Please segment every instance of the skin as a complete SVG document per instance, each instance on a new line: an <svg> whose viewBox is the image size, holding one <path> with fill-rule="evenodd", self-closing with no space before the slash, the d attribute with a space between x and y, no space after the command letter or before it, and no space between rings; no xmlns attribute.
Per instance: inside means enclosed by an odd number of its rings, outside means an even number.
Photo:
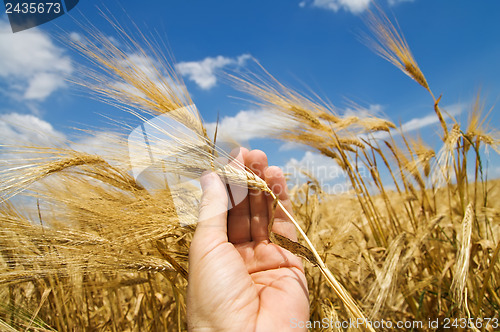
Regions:
<svg viewBox="0 0 500 332"><path fill-rule="evenodd" d="M225 186L215 173L205 173L201 179L203 194L200 209L199 222L191 244L189 256L189 280L187 294L188 330L193 331L297 331L292 322L307 321L309 317L309 304L307 284L301 259L288 251L270 242L268 238L268 224L273 206L273 201L270 195L251 189L242 201L227 213L228 200ZM287 210L291 212L291 203L287 194L284 175L279 167L268 167L267 157L263 151L240 149L236 158L267 182L269 186L282 202ZM293 225L287 218L284 212L278 208L275 213L273 231L296 241L296 233Z"/></svg>

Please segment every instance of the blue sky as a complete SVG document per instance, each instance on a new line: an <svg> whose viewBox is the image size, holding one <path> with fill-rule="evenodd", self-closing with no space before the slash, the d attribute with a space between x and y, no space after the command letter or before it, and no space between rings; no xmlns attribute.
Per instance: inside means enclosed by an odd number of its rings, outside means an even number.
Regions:
<svg viewBox="0 0 500 332"><path fill-rule="evenodd" d="M368 0L182 1L114 1L106 1L106 7L123 26L130 26L130 19L146 34L155 34L173 53L192 97L206 122L214 122L218 112L229 135L236 136L252 148L260 148L268 153L272 164L283 166L292 163L303 164L308 160L321 163L322 159L304 149L291 148L282 142L261 137L262 109L241 99L247 97L220 80L217 74L224 70L242 69L249 64L249 56L253 57L282 82L301 91L313 91L333 104L339 112L349 111L351 101L371 111L375 111L396 123L407 124L405 128L421 133L430 144L437 144L439 129L432 108L432 101L427 92L386 61L378 57L358 39L366 30L362 20L365 10L371 6ZM77 65L85 61L67 46L65 39L84 33L78 24L84 16L108 36L113 37L114 31L98 13L105 5L82 0L74 11L38 28L12 34L3 8L0 17L0 137L6 144L18 139L49 143L52 138L79 140L73 127L88 128L107 128L109 122L103 115L128 119L123 112L92 99L92 95L67 83L64 78L73 74ZM435 94L443 94L441 105L465 122L465 115L480 87L488 108L498 103L500 94L500 2L496 0L472 1L440 0L378 0L379 4L390 14L396 17L414 55ZM490 173L495 176L500 175L496 157L492 157ZM500 115L495 110L491 117L492 126L499 122ZM15 122L23 124L23 128L16 127ZM36 132L25 129L36 128Z"/></svg>

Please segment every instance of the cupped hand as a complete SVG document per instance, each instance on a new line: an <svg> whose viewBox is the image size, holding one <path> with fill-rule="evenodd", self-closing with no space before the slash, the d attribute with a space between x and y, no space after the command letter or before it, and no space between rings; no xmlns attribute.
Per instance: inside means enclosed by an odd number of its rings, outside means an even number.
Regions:
<svg viewBox="0 0 500 332"><path fill-rule="evenodd" d="M276 331L297 330L292 322L306 322L309 317L309 305L307 284L301 259L279 246L269 242L268 233L268 225L273 208L273 200L269 194L250 189L244 199L227 212L228 200L226 186L215 173L205 173L201 179L203 193L198 224L191 245L189 255L189 279L187 294L188 327L190 331ZM282 171L277 167L268 167L267 156L261 151L240 149L233 166L244 165L267 182L287 210L291 212L291 205L286 189L286 183ZM296 241L296 233L293 225L287 218L284 212L278 208L274 215L273 231Z"/></svg>

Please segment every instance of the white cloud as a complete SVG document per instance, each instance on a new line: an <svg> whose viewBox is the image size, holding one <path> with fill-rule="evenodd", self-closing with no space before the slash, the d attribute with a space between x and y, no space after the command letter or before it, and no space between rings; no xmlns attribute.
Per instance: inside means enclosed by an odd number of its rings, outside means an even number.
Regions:
<svg viewBox="0 0 500 332"><path fill-rule="evenodd" d="M158 71L159 65L153 58L142 55L144 54L139 54L128 54L126 59L122 63L123 66L127 67L129 66L135 69L137 72L145 74L152 79L159 75Z"/></svg>
<svg viewBox="0 0 500 332"><path fill-rule="evenodd" d="M5 82L8 88L7 92L26 100L43 100L49 96L58 89L64 86L64 77L73 71L70 57L64 55L63 50L55 45L49 36L41 30L36 28L13 34L10 27L6 21L0 20L0 76Z"/></svg>
<svg viewBox="0 0 500 332"><path fill-rule="evenodd" d="M412 2L415 0L388 0L389 5L395 5L402 2Z"/></svg>
<svg viewBox="0 0 500 332"><path fill-rule="evenodd" d="M42 155L18 148L24 146L28 147L32 146L43 147L55 147L62 146L66 141L66 136L62 133L54 129L52 125L36 116L28 114L11 113L7 114L0 114L0 171L25 164L27 162L33 158L38 158Z"/></svg>
<svg viewBox="0 0 500 332"><path fill-rule="evenodd" d="M436 124L440 121L435 113L432 113L420 118L415 118L408 121L402 124L402 128L404 132L409 132L420 129L426 127L430 125ZM465 105L461 103L458 103L442 108L444 118L449 120L449 116L454 117L462 113L465 109Z"/></svg>
<svg viewBox="0 0 500 332"><path fill-rule="evenodd" d="M299 171L296 175L296 177L301 177L300 171L306 171L319 180L327 181L337 179L343 174L341 168L337 165L335 161L330 158L314 152L307 151L300 160L293 158L290 159L285 166L285 171L288 173L292 173L294 169Z"/></svg>
<svg viewBox="0 0 500 332"><path fill-rule="evenodd" d="M117 144L117 140L122 136L119 132L104 131L88 132L71 143L65 134L57 130L48 122L34 115L13 112L8 114L0 114L0 166L8 166L15 160L21 161L36 157L42 157L47 155L32 152L29 148L31 146L45 148L57 148L59 147L72 149L90 154L94 154L103 156L113 164L116 160L123 160L123 156L129 155L127 145ZM16 148L23 146L28 147L25 151Z"/></svg>
<svg viewBox="0 0 500 332"><path fill-rule="evenodd" d="M139 78L146 78L150 80L160 88L162 87L161 79L166 79L169 85L173 86L173 82L167 78L169 78L168 74L160 72L158 71L162 69L159 63L152 58L141 54L133 53L127 54L126 58L120 61L118 66L125 69L132 68L135 75ZM120 91L125 91L129 94L138 96L142 98L145 97L144 93L126 81L120 76L117 81L113 85Z"/></svg>
<svg viewBox="0 0 500 332"><path fill-rule="evenodd" d="M117 140L121 135L118 133L102 131L100 132L94 132L90 135L86 136L80 138L70 145L71 148L78 151L90 154L105 156L111 155L116 156L123 155L127 155L128 151L127 147L121 144L117 144Z"/></svg>
<svg viewBox="0 0 500 332"><path fill-rule="evenodd" d="M336 12L342 9L349 11L354 14L358 14L368 9L372 0L312 0L311 5L313 7L315 7L330 10ZM397 4L401 2L411 2L415 0L388 0L389 5L393 5ZM306 0L299 3L299 7L305 7L307 4Z"/></svg>
<svg viewBox="0 0 500 332"><path fill-rule="evenodd" d="M36 73L29 81L28 87L24 94L24 99L35 100L43 100L46 98L56 90L64 86L64 82L59 75L51 73Z"/></svg>
<svg viewBox="0 0 500 332"><path fill-rule="evenodd" d="M71 32L70 34L69 32L69 37L72 41L81 43L84 42L84 38L83 37L80 33L76 32Z"/></svg>
<svg viewBox="0 0 500 332"><path fill-rule="evenodd" d="M256 138L262 138L271 136L273 131L280 125L280 121L272 112L264 110L242 110L234 116L224 116L219 122L217 130L217 140L230 141L236 141L243 144L243 143ZM216 124L217 123L214 122L205 124L210 137L215 132Z"/></svg>
<svg viewBox="0 0 500 332"><path fill-rule="evenodd" d="M194 82L202 89L207 90L213 88L217 82L217 71L228 66L241 66L252 57L248 54L244 54L234 58L230 58L222 56L212 57L208 57L200 61L185 62L181 62L176 65L177 70L179 71L181 75L186 76L190 80Z"/></svg>
<svg viewBox="0 0 500 332"><path fill-rule="evenodd" d="M342 9L349 11L353 13L359 13L365 10L369 7L371 0L313 0L312 5L314 7L316 7L331 10L336 12Z"/></svg>
<svg viewBox="0 0 500 332"><path fill-rule="evenodd" d="M291 141L287 141L279 147L279 151L291 151L301 149L303 149L304 146L296 142Z"/></svg>
<svg viewBox="0 0 500 332"><path fill-rule="evenodd" d="M260 138L272 137L281 130L285 128L290 128L295 125L294 121L289 121L288 119L278 115L270 110L260 109L258 110L243 110L239 112L234 116L225 116L219 121L218 128L217 139L228 141L235 141L243 144L253 139ZM373 104L366 108L353 109L347 108L343 114L349 116L353 115L361 117L380 113L384 108L378 104ZM289 151L303 148L303 145L295 142L285 142L279 147L279 151ZM216 122L205 124L210 137L215 133Z"/></svg>
<svg viewBox="0 0 500 332"><path fill-rule="evenodd" d="M401 125L401 129L405 132L409 132L423 128L436 123L438 122L438 118L435 113L434 115L433 113L424 117L412 119L406 122Z"/></svg>
<svg viewBox="0 0 500 332"><path fill-rule="evenodd" d="M378 104L371 104L367 107L369 108L361 107L351 108L347 108L343 111L343 115L346 116L356 116L361 118L364 117L372 116L376 116L382 112L383 112L384 108L382 105Z"/></svg>
<svg viewBox="0 0 500 332"><path fill-rule="evenodd" d="M0 115L0 144L5 145L30 145L45 146L49 147L56 146L64 142L66 138L64 134L54 129L51 124L33 115L14 113Z"/></svg>
<svg viewBox="0 0 500 332"><path fill-rule="evenodd" d="M437 124L440 121L435 113L431 113L423 117L418 118L414 118L408 121L403 123L400 128L391 130L392 136L399 135L401 130L405 133L407 133L424 128L431 125ZM446 107L442 108L444 118L446 120L450 118L450 116L454 117L462 113L465 109L465 104L461 103L457 103ZM389 137L389 134L386 132L379 132L374 134L374 137L380 139L385 139Z"/></svg>

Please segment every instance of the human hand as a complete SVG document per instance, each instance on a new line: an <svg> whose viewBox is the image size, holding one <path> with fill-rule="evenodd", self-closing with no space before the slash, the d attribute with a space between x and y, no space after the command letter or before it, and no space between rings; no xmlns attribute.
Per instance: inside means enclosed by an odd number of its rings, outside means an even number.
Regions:
<svg viewBox="0 0 500 332"><path fill-rule="evenodd" d="M199 220L191 245L189 256L189 280L187 294L188 330L193 331L284 331L292 329L292 321L307 321L309 317L309 304L307 284L301 259L284 248L269 242L268 233L268 225L273 207L273 200L269 194L250 189L245 199L227 212L228 201L226 187L214 172L202 176L201 182L203 190ZM263 151L240 149L237 160L265 180L287 210L291 212L291 204L286 189L286 183L282 171L277 167L268 167L267 157ZM295 229L282 210L276 208L272 231L296 241Z"/></svg>

